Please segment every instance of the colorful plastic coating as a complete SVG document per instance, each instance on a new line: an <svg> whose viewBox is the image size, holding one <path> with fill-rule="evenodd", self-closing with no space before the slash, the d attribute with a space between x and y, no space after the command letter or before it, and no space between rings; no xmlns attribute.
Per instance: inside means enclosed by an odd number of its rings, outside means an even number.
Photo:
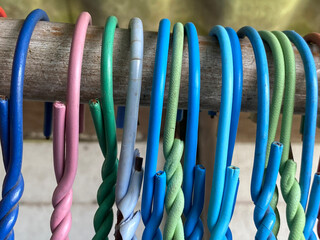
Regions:
<svg viewBox="0 0 320 240"><path fill-rule="evenodd" d="M318 215L320 200L320 177L319 173L314 174L314 178L309 199L308 207L306 213L306 222L304 230L304 235L305 239L313 240L317 239L316 235L313 231L313 228Z"/></svg>
<svg viewBox="0 0 320 240"><path fill-rule="evenodd" d="M54 133L53 140L54 162L54 166L56 178L58 184L53 194L52 201L54 209L50 223L52 234L51 239L56 240L67 239L71 226L71 214L70 210L72 203L72 186L76 175L78 159L79 118L80 98L80 88L82 61L86 34L88 26L91 24L91 17L89 13L83 11L80 15L75 26L75 29L71 46L69 62L67 94L66 107L63 103L57 102L54 105Z"/></svg>
<svg viewBox="0 0 320 240"><path fill-rule="evenodd" d="M283 110L283 115L281 125L280 141L283 145L283 152L280 164L279 172L281 177L280 182L281 192L286 204L286 220L290 231L288 239L303 239L303 232L305 225L305 215L304 210L300 202L301 196L301 190L296 176L297 164L291 159L289 154L290 150L290 142L292 126L292 121L294 109L295 85L296 80L295 57L291 42L283 32L275 31L273 33L277 38L281 46L283 54L285 67L285 87L282 112ZM275 236L277 236L280 225L280 220L277 206L279 193L276 187L272 201L271 205L277 217L277 221L273 229Z"/></svg>
<svg viewBox="0 0 320 240"><path fill-rule="evenodd" d="M274 80L272 98L270 109L269 125L268 134L267 148L266 155L265 168L267 168L269 156L270 155L271 145L275 140L276 133L278 125L282 104L284 90L285 80L285 71L284 58L282 48L278 40L274 34L269 31L258 31L263 41L269 46L271 51L274 64ZM278 210L276 207L276 201L271 201L271 206L276 216L276 223L273 228L273 232L276 237L279 230L280 222L280 218Z"/></svg>
<svg viewBox="0 0 320 240"><path fill-rule="evenodd" d="M240 29L238 33L239 38L248 37L252 45L254 51L256 62L257 73L258 97L258 106L256 140L254 163L251 184L251 198L255 203L259 196L262 188L265 165L266 151L268 134L269 120L269 104L270 100L269 93L269 79L267 59L266 54L263 43L257 31L253 27L247 26Z"/></svg>
<svg viewBox="0 0 320 240"><path fill-rule="evenodd" d="M175 138L175 134L177 118L180 84L183 54L184 32L184 27L182 23L175 23L173 31L173 39L172 54L171 69L169 91L164 130L163 141L163 151L165 159L164 171L166 172L166 180L167 186L165 198L165 206L167 214L163 235L165 239L172 240L170 239L185 240L183 222L181 217L183 213L184 203L184 197L182 189L183 173L183 169L181 164L181 160L183 153L184 145L182 140Z"/></svg>
<svg viewBox="0 0 320 240"><path fill-rule="evenodd" d="M256 142L254 162L251 183L251 197L257 208L261 206L267 206L271 203L271 198L260 198L261 195L273 188L271 196L272 197L275 185L275 181L267 181L266 185L270 184L271 187L265 190L266 187L263 181L264 177L266 158L267 141L268 137L269 121L269 104L270 100L269 91L269 79L267 59L266 54L262 40L257 31L251 27L247 26L240 29L238 33L239 38L248 37L250 41L254 51L256 62L258 86L258 108L257 121ZM266 209L267 213L262 220L257 217L254 218L258 231L256 236L260 236L262 233L266 236L271 237L273 240L275 237L272 232L273 227L276 221L276 217L271 207ZM274 171L278 172L279 166L277 170L275 164L269 167L270 171ZM263 238L255 238L259 240ZM261 229L262 225L264 229ZM258 218L258 222L256 222Z"/></svg>
<svg viewBox="0 0 320 240"><path fill-rule="evenodd" d="M104 31L102 43L101 66L101 78L100 82L101 94L101 100L95 99L91 100L89 104L91 113L99 143L104 159L101 171L102 182L97 192L97 201L99 206L94 216L94 224L95 234L93 238L94 240L107 239L112 227L114 217L112 208L115 201L115 187L117 175L118 160L117 157L117 147L116 128L114 112L113 89L113 77L112 73L113 49L114 34L118 21L116 17L112 16L107 19Z"/></svg>
<svg viewBox="0 0 320 240"><path fill-rule="evenodd" d="M141 89L142 72L143 62L143 51L144 43L143 26L142 21L138 18L132 18L129 25L131 37L130 42L131 49L130 56L130 65L129 80L126 101L123 136L122 141L116 187L116 202L118 209L118 221L116 227L116 237L118 233L121 237L116 239L125 239L127 240L136 239L135 233L140 221L141 217L140 211L134 212L140 193L143 175L142 164L138 149L134 149L135 144L138 120L140 95Z"/></svg>
<svg viewBox="0 0 320 240"><path fill-rule="evenodd" d="M233 97L233 61L231 44L228 33L224 27L217 25L210 32L210 36L217 37L220 46L222 59L222 87L220 111L218 127L216 153L215 157L213 177L211 191L207 221L208 227L211 233L210 239L223 239L227 232L229 223L231 219L238 182L239 173L239 169L234 167L227 169L227 160L231 122L231 118ZM225 200L223 203L223 195L225 195Z"/></svg>
<svg viewBox="0 0 320 240"><path fill-rule="evenodd" d="M167 19L162 19L159 26L155 62L152 89L150 108L147 145L147 149L143 187L142 204L142 218L145 225L145 229L142 238L143 240L158 239L163 239L159 227L163 215L163 211L166 183L166 174L162 171L156 173L159 143L162 113L164 92L166 76L168 52L170 36L170 21Z"/></svg>
<svg viewBox="0 0 320 240"><path fill-rule="evenodd" d="M267 180L263 182L263 186L259 196L255 203L254 216L254 222L256 226L258 231L257 231L255 239L276 239L276 238L272 231L273 227L276 222L276 216L273 210L270 205L272 199L276 184L276 182L280 165L280 162L283 149L283 145L278 142L273 142L271 146L269 157L269 162L266 171L265 178Z"/></svg>
<svg viewBox="0 0 320 240"><path fill-rule="evenodd" d="M290 40L297 48L300 54L304 64L305 73L306 81L306 95L305 116L303 136L303 145L301 163L300 177L299 182L301 189L301 203L305 210L306 206L309 192L311 177L312 165L312 161L313 157L315 136L317 113L318 99L318 82L316 69L312 54L307 43L305 41L300 35L293 31L284 31L284 32Z"/></svg>
<svg viewBox="0 0 320 240"><path fill-rule="evenodd" d="M229 140L227 160L227 166L231 165L234 148L237 132L241 108L242 93L243 79L243 72L242 55L240 43L239 39L236 32L230 27L225 27L229 37L232 49L233 65L233 96L232 105L231 122Z"/></svg>
<svg viewBox="0 0 320 240"><path fill-rule="evenodd" d="M2 147L5 146L6 156L4 160L6 172L2 190L2 198L0 202L0 239L14 239L14 235L13 228L17 220L19 209L19 201L23 194L24 184L21 171L23 148L23 88L25 67L29 44L34 29L38 21L49 21L47 14L43 10L37 9L30 13L24 22L19 34L15 51L13 62L9 104L1 101L1 113L4 117L1 124L9 126L9 133L2 133L1 139L5 144L2 143Z"/></svg>
<svg viewBox="0 0 320 240"><path fill-rule="evenodd" d="M312 33L308 34L307 35L303 37L307 43L313 43L317 45L318 46L320 46L320 34L315 32ZM318 213L318 217L317 230L317 234L319 238L320 236L320 213ZM320 160L319 160L317 172L319 173L320 171Z"/></svg>
<svg viewBox="0 0 320 240"><path fill-rule="evenodd" d="M205 168L201 165L196 165L198 137L199 114L200 108L200 62L198 38L196 29L193 23L187 23L185 26L185 30L187 34L189 57L189 75L188 98L188 102L187 121L185 143L184 163L183 172L183 190L185 199L184 212L186 219L184 227L185 237L187 239L202 239L203 235L203 224L200 218L201 213L203 209L204 200L205 178Z"/></svg>
<svg viewBox="0 0 320 240"><path fill-rule="evenodd" d="M241 107L242 94L243 78L243 72L242 55L240 43L239 39L236 32L230 27L226 27L227 32L230 40L232 49L233 65L233 96L232 107L231 122L229 140L228 151L227 162L227 166L231 166L233 154L236 138ZM238 180L237 187L232 214L233 214L234 209L236 201L240 180ZM232 235L231 231L228 227L227 239L231 239Z"/></svg>

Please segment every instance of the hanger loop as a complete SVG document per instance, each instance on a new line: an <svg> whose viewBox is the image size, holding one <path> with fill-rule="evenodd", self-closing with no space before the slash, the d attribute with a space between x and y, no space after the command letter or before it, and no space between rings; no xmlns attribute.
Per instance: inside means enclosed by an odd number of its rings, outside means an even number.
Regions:
<svg viewBox="0 0 320 240"><path fill-rule="evenodd" d="M276 239L272 231L272 230L276 221L276 216L270 205L275 188L277 176L280 164L281 156L283 148L282 144L277 142L272 143L268 165L265 172L266 153L268 136L269 122L269 77L267 59L262 40L257 31L251 27L247 26L240 29L238 33L239 38L248 37L252 45L256 60L258 87L258 105L257 124L256 143L254 163L251 184L251 197L256 206L254 214L254 219L257 230L256 239L268 239L266 238ZM264 178L269 180L267 181L263 181Z"/></svg>
<svg viewBox="0 0 320 240"><path fill-rule="evenodd" d="M38 21L48 21L49 19L46 13L40 9L36 9L29 14L24 22L19 34L16 46L13 62L11 83L10 92L10 99L9 103L1 103L1 109L4 105L4 117L8 119L5 123L9 128L9 134L5 135L10 139L0 139L7 143L7 158L4 162L6 166L7 164L5 177L2 190L2 199L0 203L0 238L5 239L14 239L14 235L13 228L17 220L19 208L19 201L22 196L24 188L24 182L21 172L23 148L23 96L24 74L29 44L34 29Z"/></svg>
<svg viewBox="0 0 320 240"><path fill-rule="evenodd" d="M318 212L319 213L320 196L320 183L319 168L320 164L318 162L318 168L317 172L314 176L313 182L310 195L309 197L309 201L308 208L306 214L306 222L304 230L304 235L306 239L317 239L317 238L314 232L312 231L317 217ZM316 33L310 33L304 37L304 40L308 43L314 43L320 46L320 34ZM319 220L318 221L317 232L319 237L320 227ZM318 216L319 219L319 215Z"/></svg>
<svg viewBox="0 0 320 240"><path fill-rule="evenodd" d="M56 102L54 105L54 134L53 138L54 156L54 166L56 178L58 184L53 194L52 201L54 209L50 223L52 234L51 239L54 240L67 239L71 226L71 214L70 210L72 203L72 186L76 175L78 158L79 119L80 97L80 88L82 61L86 34L88 25L91 25L91 18L90 14L86 12L82 12L78 18L75 28L71 46L69 62L67 94L66 106L60 102Z"/></svg>
<svg viewBox="0 0 320 240"><path fill-rule="evenodd" d="M271 50L275 68L274 70L275 74L273 88L272 100L270 110L269 126L268 133L268 137L266 157L265 168L267 168L270 156L271 145L275 141L275 137L279 120L281 109L283 96L285 80L285 66L283 53L282 48L280 43L274 34L268 31L259 31L260 36L263 41L268 45ZM256 205L255 211L257 209L255 217L257 223L262 221L267 212L269 207L271 207L276 217L276 221L273 227L273 232L274 236L277 236L279 230L280 224L280 218L278 210L276 206L277 200L273 199L272 201L269 197L273 197L272 192L268 192L268 198L265 198L264 203L261 203L265 206L260 206ZM274 191L275 186L272 185L272 187L268 188L270 191ZM270 203L270 206L265 205L266 201ZM279 169L278 161L277 164L277 173ZM260 204L262 200L257 202ZM272 182L268 180L268 182Z"/></svg>
<svg viewBox="0 0 320 240"><path fill-rule="evenodd" d="M165 200L165 205L167 213L167 217L164 229L164 239L179 239L184 240L184 229L181 217L183 212L184 204L184 197L182 189L183 173L181 162L180 163L183 153L184 144L182 140L175 138L175 131L177 119L180 84L182 62L183 54L184 32L184 27L182 23L175 23L173 30L173 42L172 53L171 70L169 90L164 132L163 141L163 151L165 159L164 171L166 172L167 180L166 179L167 185Z"/></svg>
<svg viewBox="0 0 320 240"><path fill-rule="evenodd" d="M140 193L143 175L142 162L143 160L140 156L139 150L134 148L138 123L139 105L141 88L143 57L143 46L144 42L142 21L138 18L131 18L129 26L131 30L131 37L130 41L131 45L130 60L130 68L129 79L126 102L123 134L117 180L116 189L116 202L118 209L118 218L115 235L117 239L136 239L135 233L140 222L141 216L140 211L134 212Z"/></svg>
<svg viewBox="0 0 320 240"><path fill-rule="evenodd" d="M105 159L103 163L101 172L103 181L98 190L97 195L97 201L99 206L94 217L94 222L95 234L93 239L103 239L107 238L112 227L113 221L113 213L112 209L115 199L115 188L118 164L117 153L117 143L115 122L113 98L113 87L112 64L114 34L118 23L117 17L112 16L107 19L104 31L102 43L101 64L101 101L98 99L91 100L89 104L91 113L101 150Z"/></svg>
<svg viewBox="0 0 320 240"><path fill-rule="evenodd" d="M233 94L233 60L231 43L227 32L224 27L218 25L210 30L210 36L217 37L220 46L222 59L222 87L220 111L219 118L217 140L214 169L210 199L207 221L208 227L211 233L210 239L219 239L224 238L228 229L229 222L231 218L238 182L239 169L234 167L227 168L227 159L231 121Z"/></svg>
<svg viewBox="0 0 320 240"><path fill-rule="evenodd" d="M295 83L296 79L295 70L295 58L293 49L290 41L285 34L279 31L274 31L273 33L277 38L281 46L283 53L285 62L285 88L283 104L283 113L281 125L280 142L283 143L283 152L280 164L279 172L281 177L280 182L281 192L286 203L287 221L290 231L289 238L303 239L303 231L305 223L305 214L302 205L300 204L301 192L299 184L296 178L295 178L297 166L293 159L289 159L290 141L291 136L292 120L294 109ZM272 202L277 204L278 200L278 191L276 187ZM280 224L276 224L279 226L273 232L277 234ZM272 208L275 209L276 205Z"/></svg>
<svg viewBox="0 0 320 240"><path fill-rule="evenodd" d="M156 172L161 122L163 104L163 100L165 84L168 54L170 35L170 22L167 18L160 21L158 35L154 71L152 89L150 109L147 145L147 150L145 168L141 209L142 217L143 221L146 226L142 237L143 240L156 239L162 239L161 233L159 226L162 218L166 184L166 174L162 171Z"/></svg>
<svg viewBox="0 0 320 240"><path fill-rule="evenodd" d="M196 29L193 23L190 22L185 25L185 30L187 35L189 56L189 74L188 97L188 102L187 121L185 141L184 165L183 170L183 189L185 201L184 212L186 219L184 227L185 235L185 239L202 239L203 235L203 224L200 216L203 209L204 200L205 178L205 168L201 165L196 165L198 137L199 114L200 110L200 62L198 37Z"/></svg>
<svg viewBox="0 0 320 240"><path fill-rule="evenodd" d="M305 210L308 197L309 190L310 186L310 182L312 166L315 136L317 114L318 88L317 76L316 69L312 54L307 44L304 40L300 35L293 31L284 31L284 32L290 40L297 48L300 54L304 64L306 81L306 87L307 91L306 96L306 106L304 126L303 137L303 145L301 163L300 177L299 182L301 189L301 203Z"/></svg>

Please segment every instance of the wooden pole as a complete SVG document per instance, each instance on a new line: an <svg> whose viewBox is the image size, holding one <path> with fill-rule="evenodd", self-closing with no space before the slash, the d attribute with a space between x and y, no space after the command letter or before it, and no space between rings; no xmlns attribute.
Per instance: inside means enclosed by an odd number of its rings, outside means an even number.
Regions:
<svg viewBox="0 0 320 240"><path fill-rule="evenodd" d="M40 22L36 27L31 39L26 68L24 86L24 96L25 100L53 101L57 100L64 101L66 97L67 76L70 46L74 28L73 24ZM221 87L221 58L218 44L216 40L207 36L199 36L201 64L201 109L218 110L220 105ZM103 27L91 26L88 30L83 60L81 90L81 102L86 103L92 98L100 97L100 61ZM16 41L23 22L22 20L0 19L0 95L9 95L12 64ZM115 34L113 67L114 85L114 104L125 105L129 66L129 45L130 41L129 30L125 29L117 29ZM255 112L257 108L257 86L255 60L250 42L244 38L241 43L243 57L244 75L242 107L242 111L248 111ZM144 36L144 54L143 77L140 105L148 106L150 102L157 33L145 31ZM305 85L303 64L297 51L295 48L297 79L296 88L295 113L304 112L305 98ZM180 108L186 108L188 99L188 57L187 44L185 40L182 76L179 105ZM272 89L274 67L270 51L267 47L270 75L270 85ZM320 68L319 49L313 48L314 55L317 68ZM168 67L168 77L170 72L171 51L170 51ZM168 81L167 80L165 99L166 103L168 89Z"/></svg>

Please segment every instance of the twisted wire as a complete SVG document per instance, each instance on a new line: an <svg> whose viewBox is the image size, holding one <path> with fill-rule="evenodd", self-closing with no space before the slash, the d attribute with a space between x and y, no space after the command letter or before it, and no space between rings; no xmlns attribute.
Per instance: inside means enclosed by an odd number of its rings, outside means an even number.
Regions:
<svg viewBox="0 0 320 240"><path fill-rule="evenodd" d="M24 188L24 181L21 173L23 149L23 96L24 74L28 50L31 37L34 29L38 21L49 21L47 14L42 9L36 9L29 14L24 22L19 34L16 46L12 69L12 74L10 92L10 102L8 103L7 99L1 101L1 143L3 152L3 157L6 173L2 190L2 198L0 202L0 239L14 239L14 233L13 228L18 218L19 206L19 201L22 196ZM1 10L1 15L4 16L6 15Z"/></svg>
<svg viewBox="0 0 320 240"><path fill-rule="evenodd" d="M284 144L284 148L280 164L279 172L281 177L280 182L280 186L283 197L286 203L286 214L287 224L290 230L289 239L304 239L303 232L305 224L305 217L304 210L300 202L301 196L301 190L298 182L295 176L297 167L295 162L289 157L292 120L294 107L295 85L295 60L292 46L289 40L284 33L277 31L272 32L277 38L281 46L284 55L285 65L285 88L283 104L283 114L280 138L280 142ZM278 212L277 206L278 198L278 191L277 186L272 201L273 202L272 207L275 211L277 215ZM280 224L279 218L274 228L275 235L277 235Z"/></svg>
<svg viewBox="0 0 320 240"><path fill-rule="evenodd" d="M276 216L273 210L270 205L275 188L276 184L276 181L279 169L281 157L283 149L283 145L278 142L273 142L271 146L269 161L266 171L265 178L261 191L258 197L257 201L255 201L254 218L254 222L257 228L256 239L276 239L276 238L272 231L276 220Z"/></svg>
<svg viewBox="0 0 320 240"><path fill-rule="evenodd" d="M93 222L94 224L95 234L93 239L106 239L111 229L113 221L113 212L112 207L114 203L115 199L115 187L117 175L117 171L118 161L115 154L106 154L106 152L111 150L106 150L105 131L103 121L104 116L102 112L100 101L98 99L94 100L91 100L89 104L91 113L98 138L101 150L104 156L105 156L101 170L102 183L100 185L97 192L97 198L98 208L95 213Z"/></svg>
<svg viewBox="0 0 320 240"><path fill-rule="evenodd" d="M181 159L183 154L184 143L179 139L174 139L178 105L180 84L182 60L183 51L184 29L183 24L179 23L175 23L173 31L173 47L171 67L171 72L169 89L168 102L165 123L163 143L163 149L165 160L164 170L166 173L166 180L167 186L165 198L165 206L167 213L167 217L164 229L164 239L184 239L184 232L183 223L181 218L184 206L184 197L182 189L183 175L183 171L181 163Z"/></svg>
<svg viewBox="0 0 320 240"><path fill-rule="evenodd" d="M57 182L57 186L54 191L52 199L52 204L54 208L50 223L52 235L50 239L55 240L68 239L68 235L71 227L71 213L70 211L72 203L72 186L76 175L78 160L79 117L81 70L84 46L87 29L89 24L91 24L91 17L89 13L83 12L79 16L76 24L71 46L68 75L67 100L66 106L62 103L58 102L54 103L54 142L53 146L54 158L54 168Z"/></svg>
<svg viewBox="0 0 320 240"><path fill-rule="evenodd" d="M133 159L133 165L131 168L130 182L127 191L126 195L117 203L118 213L117 211L118 219L115 228L115 239L122 239L126 240L137 239L135 235L136 229L137 229L141 219L141 215L140 211L134 211L139 198L143 176L142 162L143 160L140 156L138 149L135 149Z"/></svg>
<svg viewBox="0 0 320 240"><path fill-rule="evenodd" d="M72 203L72 189L68 189L62 194L55 192L52 199L52 204L54 209L52 215L51 214L50 227L53 234L51 238L53 240L64 239L68 239L68 234L70 230L71 226L71 214L70 210ZM54 166L56 180L58 187L61 186L61 180L64 171L66 158L65 157L65 125L66 107L63 103L59 102L55 102L53 106L54 126L53 140Z"/></svg>
<svg viewBox="0 0 320 240"><path fill-rule="evenodd" d="M274 87L273 88L272 101L270 109L269 125L268 134L268 138L266 154L265 168L267 168L270 151L271 145L275 138L277 127L279 120L282 103L283 96L285 85L285 68L284 57L280 42L274 34L268 31L259 31L261 38L270 46L275 67ZM277 203L274 199L270 204L276 216L276 222L273 228L273 232L276 237L279 231L280 223L280 217L278 209L276 207Z"/></svg>

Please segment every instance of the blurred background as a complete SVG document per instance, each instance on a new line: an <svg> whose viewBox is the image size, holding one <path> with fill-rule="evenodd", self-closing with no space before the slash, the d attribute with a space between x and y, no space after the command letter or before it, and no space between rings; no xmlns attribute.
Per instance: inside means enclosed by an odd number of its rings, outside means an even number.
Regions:
<svg viewBox="0 0 320 240"><path fill-rule="evenodd" d="M178 21L185 23L191 21L196 25L199 35L207 35L212 26L219 24L232 27L236 30L245 25L250 25L259 30L279 30L294 29L303 36L306 32L320 32L320 15L318 11L320 7L320 2L316 0L271 0L267 1L251 0L228 0L224 1L212 0L141 0L133 1L119 0L115 1L107 0L17 0L13 1L3 0L0 4L5 10L9 18L24 19L34 8L41 8L47 12L51 21L74 23L81 11L88 11L92 16L94 25L104 26L106 18L111 15L117 16L120 28L127 28L129 21L132 17L139 17L143 22L145 31L157 31L159 21L163 18L169 18L173 24ZM16 239L50 239L49 221L52 212L51 197L56 184L53 169L52 140L45 140L42 134L43 118L43 104L39 102L29 102L24 102L24 147L23 172L25 180L25 191L21 201L19 218L15 228ZM73 223L69 239L91 239L94 231L92 222L94 214L97 208L96 197L96 192L101 182L100 171L103 159L98 144L88 108L86 108L86 116L85 131L80 137L79 160L78 171L74 186L74 195L72 211L73 217ZM240 185L237 202L233 218L230 225L235 239L252 239L256 230L252 219L254 206L250 197L250 183L254 152L255 130L254 116L249 113L241 113L237 140L235 148L233 164L240 167ZM211 187L217 122L219 114L212 119L204 110L200 115L198 159L207 169L206 186L206 200L208 203ZM140 149L143 157L145 156L149 112L147 108L140 108L138 133L136 146ZM301 153L300 116L295 114L292 135L292 142L294 157L300 167ZM288 235L288 229L285 218L285 204L281 197L279 205L282 222L280 230L279 239L286 239ZM319 136L316 140L313 168L315 172L320 152L319 143ZM164 161L161 143L159 149L158 170L163 169ZM118 150L120 151L122 130L118 130ZM144 225L140 223L138 237L140 237ZM202 216L205 224L207 203ZM1 180L4 175L4 171L1 167L0 172ZM207 229L205 239L209 239ZM109 239L113 239L112 233Z"/></svg>

